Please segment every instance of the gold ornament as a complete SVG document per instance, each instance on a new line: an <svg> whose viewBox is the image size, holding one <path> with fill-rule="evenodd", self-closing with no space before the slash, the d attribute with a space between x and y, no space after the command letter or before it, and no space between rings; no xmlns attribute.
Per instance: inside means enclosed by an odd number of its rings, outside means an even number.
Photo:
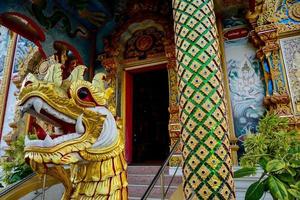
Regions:
<svg viewBox="0 0 300 200"><path fill-rule="evenodd" d="M296 21L300 21L300 3L294 3L289 10L289 17Z"/></svg>

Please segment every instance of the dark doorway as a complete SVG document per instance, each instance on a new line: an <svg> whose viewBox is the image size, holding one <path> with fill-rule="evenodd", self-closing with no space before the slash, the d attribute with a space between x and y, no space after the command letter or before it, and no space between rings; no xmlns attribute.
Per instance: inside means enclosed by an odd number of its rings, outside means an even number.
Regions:
<svg viewBox="0 0 300 200"><path fill-rule="evenodd" d="M144 72L140 72L133 75L133 147L133 163L138 164L146 163L151 164L160 164L165 160L169 152L169 144L168 121L169 117L168 108L168 100L169 96L168 83L168 74L167 69L162 69Z"/></svg>

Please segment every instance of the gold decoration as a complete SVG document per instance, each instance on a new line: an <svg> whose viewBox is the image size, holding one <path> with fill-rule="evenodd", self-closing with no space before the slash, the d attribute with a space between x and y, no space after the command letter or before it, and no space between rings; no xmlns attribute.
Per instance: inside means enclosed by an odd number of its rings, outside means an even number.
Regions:
<svg viewBox="0 0 300 200"><path fill-rule="evenodd" d="M296 3L295 3L290 7L289 12L289 17L296 21L300 21L300 2Z"/></svg>
<svg viewBox="0 0 300 200"><path fill-rule="evenodd" d="M279 38L289 36L297 33L300 29L300 24L298 23L300 20L300 3L292 0L283 1L275 0L264 0L256 3L254 12L248 11L247 18L255 31L252 31L251 37L254 44L259 49L256 56L260 59L262 68L264 72L264 76L266 85L266 96L264 99L264 105L272 112L276 113L281 116L288 116L289 119L293 118L293 111L291 101L291 97L288 90L288 81L286 78L285 69L279 43ZM269 83L272 82L272 93L269 92ZM284 23L283 20L288 20L288 23ZM264 69L268 66L269 70ZM293 22L292 20L297 21L297 22ZM297 125L297 122L293 123Z"/></svg>
<svg viewBox="0 0 300 200"><path fill-rule="evenodd" d="M287 23L281 23L282 20L290 18L296 21L300 21L299 7L300 3L293 1L286 0L288 1L272 0L266 0L262 1L256 2L255 9L253 12L249 11L246 16L249 21L252 25L254 27L258 26L262 29L266 29L269 25L273 25L278 29L278 33L283 35L284 34L300 30L300 24L291 21Z"/></svg>
<svg viewBox="0 0 300 200"><path fill-rule="evenodd" d="M5 105L7 101L8 92L9 88L10 77L11 75L11 71L13 67L13 57L17 39L17 34L10 32L10 40L7 52L7 56L6 56L4 65L3 70L3 75L0 86L0 130L2 133L4 117L5 113Z"/></svg>
<svg viewBox="0 0 300 200"><path fill-rule="evenodd" d="M182 162L182 156L180 155L175 155L173 156L172 156L169 162L169 166L172 167L173 166L174 167L181 166Z"/></svg>
<svg viewBox="0 0 300 200"><path fill-rule="evenodd" d="M103 81L104 77L103 74L97 75L92 83L84 80L83 75L86 66L78 66L66 80L62 80L62 73L61 64L53 64L48 67L48 70L43 80L38 80L33 74L28 74L23 83L21 89L18 102L21 112L28 113L55 127L55 131L52 133L47 132L44 138L31 141L28 132L25 144L25 157L29 162L34 171L41 174L47 174L56 178L62 182L65 187L64 200L75 199L112 199L116 200L123 199L127 199L127 186L126 173L127 165L124 156L124 139L122 135L122 127L119 122L115 122L113 115L112 116L109 103L112 95L112 88L105 89ZM70 165L70 172L66 171L62 165ZM37 134L38 138L42 136Z"/></svg>

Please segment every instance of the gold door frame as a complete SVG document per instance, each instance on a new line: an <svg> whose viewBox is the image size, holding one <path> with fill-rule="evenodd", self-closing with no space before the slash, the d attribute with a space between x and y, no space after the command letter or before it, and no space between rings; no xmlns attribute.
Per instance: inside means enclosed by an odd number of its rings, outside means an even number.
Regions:
<svg viewBox="0 0 300 200"><path fill-rule="evenodd" d="M3 137L3 130L4 119L6 108L7 99L8 95L9 86L11 77L12 67L13 69L14 54L16 46L17 38L17 34L9 30L10 34L10 39L6 57L3 72L3 76L0 91L0 134L1 136L0 141Z"/></svg>

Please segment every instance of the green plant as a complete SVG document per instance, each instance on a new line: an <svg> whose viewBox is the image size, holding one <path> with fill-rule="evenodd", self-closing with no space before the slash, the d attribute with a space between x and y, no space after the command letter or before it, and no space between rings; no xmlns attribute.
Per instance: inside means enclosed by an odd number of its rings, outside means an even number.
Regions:
<svg viewBox="0 0 300 200"><path fill-rule="evenodd" d="M241 159L240 163L242 167L241 169L235 172L235 178L251 175L256 173L257 167L262 167L263 172L259 180L252 184L247 190L245 200L259 200L265 192L269 191L274 199L279 200L291 200L300 199L300 145L299 138L297 138L297 131L293 130L289 130L288 119L272 114L268 113L264 118L260 120L258 127L258 134L249 134L244 141L245 153Z"/></svg>
<svg viewBox="0 0 300 200"><path fill-rule="evenodd" d="M13 141L10 146L10 149L6 150L5 157L7 157L6 161L2 161L1 166L3 170L3 174L1 178L3 180L0 180L6 184L11 184L18 181L22 179L31 173L32 173L30 166L25 163L24 156L24 135L20 135L17 139L17 140Z"/></svg>

